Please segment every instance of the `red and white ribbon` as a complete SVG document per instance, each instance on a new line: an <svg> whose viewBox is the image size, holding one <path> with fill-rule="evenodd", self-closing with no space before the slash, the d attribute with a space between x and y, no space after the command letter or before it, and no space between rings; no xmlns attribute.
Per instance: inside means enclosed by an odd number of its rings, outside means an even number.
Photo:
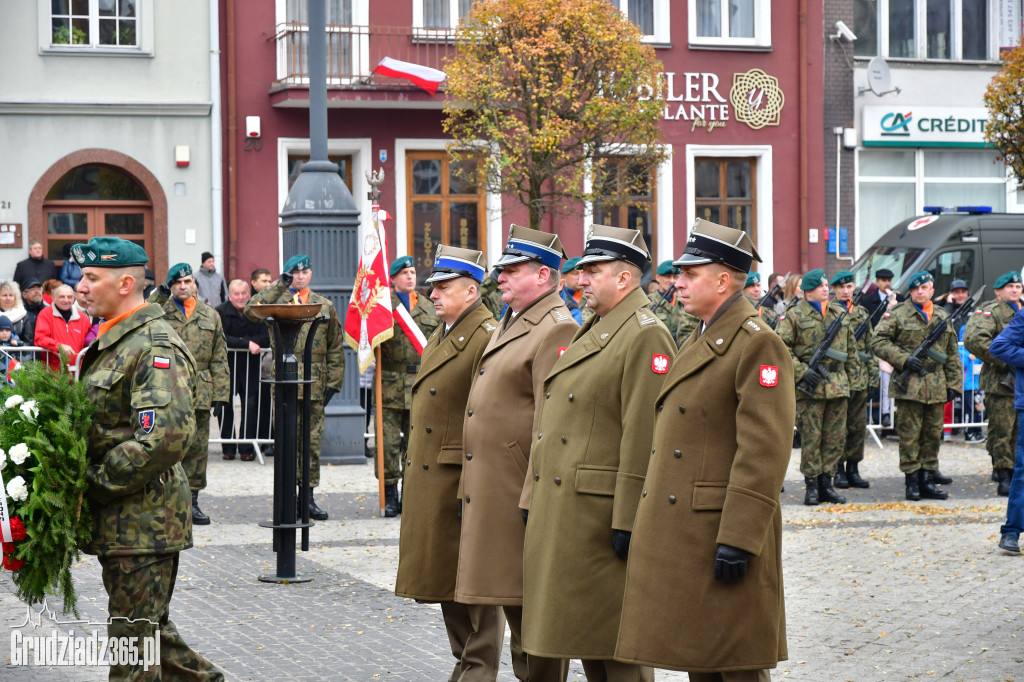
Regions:
<svg viewBox="0 0 1024 682"><path fill-rule="evenodd" d="M404 305L398 304L393 311L393 316L395 321L403 331L419 355L422 355L423 350L427 342L426 338L413 319L411 315Z"/></svg>

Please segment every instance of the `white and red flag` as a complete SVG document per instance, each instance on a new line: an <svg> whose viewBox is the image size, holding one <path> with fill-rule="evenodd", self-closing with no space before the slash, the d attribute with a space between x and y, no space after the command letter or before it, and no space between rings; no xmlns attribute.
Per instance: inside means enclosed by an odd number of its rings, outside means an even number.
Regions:
<svg viewBox="0 0 1024 682"><path fill-rule="evenodd" d="M436 93L439 86L446 78L444 71L425 66L393 59L389 57L384 57L373 72L386 76L405 79L413 83L432 95Z"/></svg>
<svg viewBox="0 0 1024 682"><path fill-rule="evenodd" d="M364 372L372 361L375 347L393 336L393 324L386 239L385 232L379 221L385 219L386 214L374 204L371 210L373 228L364 238L355 282L345 321L344 332L346 342L357 351L360 373Z"/></svg>

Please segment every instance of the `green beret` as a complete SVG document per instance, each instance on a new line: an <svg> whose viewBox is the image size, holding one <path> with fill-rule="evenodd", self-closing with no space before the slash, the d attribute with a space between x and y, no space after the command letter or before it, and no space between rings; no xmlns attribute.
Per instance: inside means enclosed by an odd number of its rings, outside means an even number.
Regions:
<svg viewBox="0 0 1024 682"><path fill-rule="evenodd" d="M908 283L908 290L911 289L916 288L928 282L935 281L931 273L925 270L921 270L914 273L911 277Z"/></svg>
<svg viewBox="0 0 1024 682"><path fill-rule="evenodd" d="M751 271L753 272L748 273L744 287L745 288L761 283L761 277L759 273L755 271Z"/></svg>
<svg viewBox="0 0 1024 682"><path fill-rule="evenodd" d="M566 274L575 269L579 263L582 257L575 257L566 261L563 265L560 271L562 274Z"/></svg>
<svg viewBox="0 0 1024 682"><path fill-rule="evenodd" d="M284 266L284 272L289 273L298 271L311 269L311 260L309 256L304 254L298 254L288 259Z"/></svg>
<svg viewBox="0 0 1024 682"><path fill-rule="evenodd" d="M182 262L174 265L170 268L169 267L166 283L170 285L179 280L185 277L193 274L192 267L187 263Z"/></svg>
<svg viewBox="0 0 1024 682"><path fill-rule="evenodd" d="M77 244L71 247L71 258L81 267L97 267L118 268L132 266L142 266L150 261L144 249L136 243L116 237L95 237L85 244Z"/></svg>
<svg viewBox="0 0 1024 682"><path fill-rule="evenodd" d="M994 284L994 289L998 290L1010 283L1020 283L1022 282L1020 273L1016 271L1011 271L1004 274L997 279Z"/></svg>
<svg viewBox="0 0 1024 682"><path fill-rule="evenodd" d="M827 284L828 282L823 269L817 268L810 271L803 276L800 286L801 290L806 291L812 290L823 284Z"/></svg>
<svg viewBox="0 0 1024 682"><path fill-rule="evenodd" d="M656 274L664 276L667 275L676 275L679 273L679 269L674 264L672 259L667 259L659 264L656 270Z"/></svg>
<svg viewBox="0 0 1024 682"><path fill-rule="evenodd" d="M410 267L414 267L414 260L412 256L406 255L396 259L390 264L389 273L391 277L395 276L402 270Z"/></svg>
<svg viewBox="0 0 1024 682"><path fill-rule="evenodd" d="M853 282L855 277L853 272L846 270L841 270L835 274L830 282L830 286L837 286Z"/></svg>

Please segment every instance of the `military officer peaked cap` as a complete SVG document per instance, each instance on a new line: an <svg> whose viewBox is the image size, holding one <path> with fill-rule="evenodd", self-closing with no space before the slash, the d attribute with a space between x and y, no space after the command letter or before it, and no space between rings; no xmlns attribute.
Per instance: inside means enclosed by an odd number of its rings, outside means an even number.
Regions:
<svg viewBox="0 0 1024 682"><path fill-rule="evenodd" d="M648 248L641 233L634 229L622 228L593 224L589 232L582 257L577 265L577 269L591 263L623 260L643 270L645 265L651 260Z"/></svg>
<svg viewBox="0 0 1024 682"><path fill-rule="evenodd" d="M669 259L661 262L658 266L656 271L657 275L665 276L668 275L676 275L680 271L674 265L672 259Z"/></svg>
<svg viewBox="0 0 1024 682"><path fill-rule="evenodd" d="M284 266L284 272L289 273L311 269L311 260L310 256L303 254L298 254L288 259Z"/></svg>
<svg viewBox="0 0 1024 682"><path fill-rule="evenodd" d="M395 276L405 268L414 267L414 261L413 257L409 255L405 255L395 259L389 266L389 274L392 278Z"/></svg>
<svg viewBox="0 0 1024 682"><path fill-rule="evenodd" d="M544 232L513 224L510 227L508 241L501 257L495 265L499 267L534 260L559 272L563 257L567 256L557 235Z"/></svg>
<svg viewBox="0 0 1024 682"><path fill-rule="evenodd" d="M81 267L95 267L118 268L133 266L142 266L150 261L144 249L136 243L116 237L94 237L86 244L76 244L71 249L71 255L74 261Z"/></svg>
<svg viewBox="0 0 1024 682"><path fill-rule="evenodd" d="M817 268L805 274L801 280L800 288L804 291L812 290L823 284L829 284L823 269Z"/></svg>
<svg viewBox="0 0 1024 682"><path fill-rule="evenodd" d="M749 236L743 231L727 227L698 218L690 230L687 246L683 254L674 264L680 266L720 263L745 273L750 272L753 261L762 262Z"/></svg>
<svg viewBox="0 0 1024 682"><path fill-rule="evenodd" d="M431 273L425 282L432 283L462 277L468 277L480 284L483 280L486 272L485 267L486 263L482 252L476 250L466 249L443 245L438 245Z"/></svg>
<svg viewBox="0 0 1024 682"><path fill-rule="evenodd" d="M837 286L853 282L855 277L853 272L846 270L841 270L835 274L830 282L830 286Z"/></svg>
<svg viewBox="0 0 1024 682"><path fill-rule="evenodd" d="M192 267L187 263L183 262L174 265L169 269L166 283L170 285L177 281L193 274Z"/></svg>
<svg viewBox="0 0 1024 682"><path fill-rule="evenodd" d="M759 273L755 271L751 271L753 272L748 273L744 287L744 288L752 286L761 283L761 277Z"/></svg>
<svg viewBox="0 0 1024 682"><path fill-rule="evenodd" d="M932 282L934 279L930 272L921 269L913 274L908 283L908 289L916 288L928 282Z"/></svg>
<svg viewBox="0 0 1024 682"><path fill-rule="evenodd" d="M997 279L994 284L994 289L998 290L1011 283L1021 283L1022 281L1020 273L1016 271L1011 271L1004 274Z"/></svg>

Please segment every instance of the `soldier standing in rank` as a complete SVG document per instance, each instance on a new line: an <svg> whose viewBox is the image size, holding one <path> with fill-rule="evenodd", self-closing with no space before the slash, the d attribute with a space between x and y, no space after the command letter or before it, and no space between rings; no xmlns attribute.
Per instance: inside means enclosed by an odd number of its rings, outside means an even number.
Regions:
<svg viewBox="0 0 1024 682"><path fill-rule="evenodd" d="M649 305L651 310L655 315L665 326L674 340L679 324L679 320L684 313L682 303L674 287L674 283L678 270L669 258L658 265L655 271L655 279L658 285L658 291L649 294Z"/></svg>
<svg viewBox="0 0 1024 682"><path fill-rule="evenodd" d="M832 324L844 311L839 303L829 301L829 284L822 269L814 269L804 275L801 281L802 299L781 316L777 330L779 336L790 350L797 384L806 386L812 395L800 391L796 392L796 421L801 440L801 469L806 485L804 505L816 505L820 502L842 504L847 500L835 491L832 481L845 449L847 408L850 391L850 375L857 372L859 363L848 318L843 319L839 333L826 351L826 360L819 366L824 372L820 374L809 370L808 364Z"/></svg>
<svg viewBox="0 0 1024 682"><path fill-rule="evenodd" d="M433 332L423 352L420 370L413 381L411 415L411 429L405 469L398 573L395 592L399 596L429 603L439 603L456 665L449 679L460 682L496 680L505 623L498 605L465 604L454 601L461 523L459 492L463 452L463 425L465 408L476 365L497 324L480 299L480 285L487 271L482 252L440 245L427 283L433 285L431 299L442 324Z"/></svg>
<svg viewBox="0 0 1024 682"><path fill-rule="evenodd" d="M588 680L628 681L653 680L653 669L612 661L617 638L630 537L649 458L654 424L652 397L658 393L675 351L674 342L651 309L641 287L642 271L651 256L638 230L594 225L579 264L580 280L595 315L580 328L545 380L537 436L531 457L532 489L523 497L529 510L524 549L523 647L528 653L551 658L580 658Z"/></svg>
<svg viewBox="0 0 1024 682"><path fill-rule="evenodd" d="M191 352L196 364L197 384L195 407L196 435L182 463L191 489L193 524L208 525L211 519L198 506L198 495L206 486L210 421L210 412L213 407L226 408L230 399L230 370L228 362L226 341L220 317L214 309L196 297L194 279L191 266L187 263L178 263L169 269L166 281L151 294L150 301L162 307L168 324L176 331Z"/></svg>
<svg viewBox="0 0 1024 682"><path fill-rule="evenodd" d="M941 339L930 348L925 358L909 358L912 353L936 325L949 316L943 309L933 306L934 280L929 272L923 270L913 273L908 284L910 298L886 312L877 326L871 346L874 353L895 368L889 390L896 402L900 460L900 469L905 475L906 500L946 499L949 493L936 487L936 483L950 483L951 479L940 475L938 455L943 425L943 404L955 399L961 390L963 380L956 333L947 325ZM906 386L901 387L896 380L897 373L909 370Z"/></svg>
<svg viewBox="0 0 1024 682"><path fill-rule="evenodd" d="M139 245L116 237L98 237L72 248L71 256L84 273L77 286L90 315L103 318L98 337L87 349L82 359L81 378L96 409L88 433L88 499L94 519L94 535L84 552L98 556L108 600L109 638L127 637L142 652L144 639L159 636L160 660L156 675L165 679L224 680L222 672L183 641L168 613L176 578L180 552L192 546L192 521L189 515L189 483L181 464L195 436L194 393L197 389L197 374L189 350L164 318L164 311L143 299L145 252ZM109 680L141 679L155 673L143 673L141 663L137 667L111 663Z"/></svg>
<svg viewBox="0 0 1024 682"><path fill-rule="evenodd" d="M522 627L524 515L520 511L531 450L538 437L536 421L543 398L543 381L578 328L558 294L559 272L564 253L558 236L512 224L504 253L497 265L503 269L498 279L508 308L482 354L468 398L464 431L464 458L462 478L463 519L455 600L464 604L501 605L510 628L513 671L518 679L539 682L566 680L568 662L529 655L523 651Z"/></svg>
<svg viewBox="0 0 1024 682"><path fill-rule="evenodd" d="M327 318L327 323L316 328L311 355L311 376L314 381L312 385L310 424L304 427L309 429L310 445L309 517L316 520L328 520L328 513L317 505L312 491L319 486L321 444L324 425L324 408L342 388L345 370L343 330L331 299L312 291L309 287L313 275L311 257L301 253L288 259L279 278L245 302L245 314L250 320L261 321L252 312L252 306L263 304L313 304L321 306L317 316ZM304 377L303 360L309 326L304 324L298 335L295 344L295 353L298 360L298 377ZM299 439L296 449L296 455L301 463L301 449L304 424L301 410L299 410L296 434ZM298 398L302 401L306 387L300 384ZM298 483L302 485L302 467L298 466ZM275 342L272 335L271 346Z"/></svg>
<svg viewBox="0 0 1024 682"><path fill-rule="evenodd" d="M403 475L402 464L407 452L411 427L410 415L412 387L420 366L422 349L428 336L437 328L439 321L429 300L416 292L416 272L413 258L407 255L398 258L391 263L389 270L392 288L391 299L392 309L396 313L393 325L393 336L381 344L381 368L384 441L385 517L394 517L402 512L399 484ZM402 312L407 313L404 318L399 317Z"/></svg>
<svg viewBox="0 0 1024 682"><path fill-rule="evenodd" d="M576 265L579 263L580 257L575 257L566 260L561 269L562 280L566 295L574 301L580 312L579 318L577 321L581 324L589 320L594 315L593 310L588 307L588 300L582 288L579 284L580 271L576 269Z"/></svg>
<svg viewBox="0 0 1024 682"><path fill-rule="evenodd" d="M993 356L989 350L990 344L1001 331L1006 328L1020 309L1022 289L1021 276L1018 271L1010 271L999 277L994 284L996 299L980 307L968 320L963 339L965 348L983 361L980 379L980 387L984 394L985 411L988 416L988 430L986 447L991 458L994 473L997 483L997 495L1008 496L1015 462L1018 423L1014 403L1015 370Z"/></svg>
<svg viewBox="0 0 1024 682"><path fill-rule="evenodd" d="M494 269L485 278L481 285L480 296L482 304L489 309L493 316L496 320L500 318L504 307L504 303L501 299L501 292L498 286L497 280L500 270Z"/></svg>
<svg viewBox="0 0 1024 682"><path fill-rule="evenodd" d="M761 276L757 271L753 271L747 274L746 283L744 290L744 294L755 308L760 316L773 328L777 325L778 320L778 316L773 307L767 307L758 305L763 294L761 287Z"/></svg>
<svg viewBox="0 0 1024 682"><path fill-rule="evenodd" d="M656 399L653 447L633 526L616 657L617 661L688 671L690 682L769 681L768 669L787 657L781 542L782 525L779 494L790 457L790 445L794 419L794 387L792 365L785 345L740 294L753 259L760 259L747 233L699 220L690 233L687 250L676 264L682 269L676 283L687 311L700 317L702 325L675 358Z"/></svg>
<svg viewBox="0 0 1024 682"><path fill-rule="evenodd" d="M834 477L834 486L838 488L870 488L870 483L859 474L859 464L864 458L865 433L867 426L867 411L868 387L877 384L878 374L877 360L870 350L871 324L858 342L854 336L855 348L850 351L851 358L856 355L856 361L847 365L850 393L847 405L845 446ZM830 285L835 295L835 302L847 308L850 329L853 333L870 315L865 308L853 304L853 294L855 289L854 274L844 269L833 276Z"/></svg>

